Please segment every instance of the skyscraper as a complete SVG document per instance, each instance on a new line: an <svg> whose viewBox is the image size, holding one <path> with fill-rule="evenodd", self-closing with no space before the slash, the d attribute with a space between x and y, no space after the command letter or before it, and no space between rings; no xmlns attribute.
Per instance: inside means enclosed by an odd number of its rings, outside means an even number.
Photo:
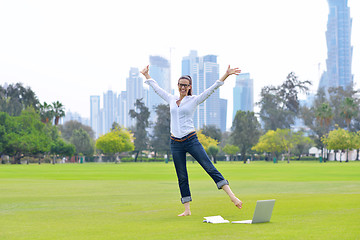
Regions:
<svg viewBox="0 0 360 240"><path fill-rule="evenodd" d="M194 95L199 95L206 89L212 85L215 81L219 79L219 66L217 62L217 56L213 55L207 55L202 57L198 57L196 51L191 51L189 55L182 58L182 75L190 75L192 78L192 91ZM227 110L227 104L222 106L220 102L225 103L225 101L221 101L220 96L219 90L216 90L206 101L198 106L195 112L194 117L194 125L196 129L201 129L205 125L214 125L224 131L226 130L226 124L223 123L225 117L221 117ZM225 121L226 123L226 116Z"/></svg>
<svg viewBox="0 0 360 240"><path fill-rule="evenodd" d="M244 111L248 111L252 112L254 111L253 94L253 79L250 78L250 74L248 73L242 73L236 76L236 81L235 86L233 89L233 120L238 110Z"/></svg>
<svg viewBox="0 0 360 240"><path fill-rule="evenodd" d="M327 74L326 78L328 85L327 87L341 87L345 88L353 83L353 77L351 69L352 61L352 55L353 49L351 45L351 38L352 20L350 17L350 10L347 4L348 0L328 0L329 7L329 11L326 35L327 47L327 58L326 63L327 69L326 74Z"/></svg>
<svg viewBox="0 0 360 240"><path fill-rule="evenodd" d="M112 90L108 90L103 96L104 101L103 106L104 121L103 124L104 129L103 130L104 132L102 133L106 133L109 132L112 126L116 119L117 99L117 95Z"/></svg>
<svg viewBox="0 0 360 240"><path fill-rule="evenodd" d="M223 133L224 132L226 131L227 115L227 104L228 100L226 99L221 99L220 97L220 129Z"/></svg>
<svg viewBox="0 0 360 240"><path fill-rule="evenodd" d="M149 72L152 78L155 79L159 86L169 93L171 92L170 66L169 61L166 59L162 57L158 56L150 56L150 63ZM149 110L151 114L150 118L151 122L155 120L156 116L153 110L157 105L162 104L167 104L164 100L159 97L152 89L150 92L149 90L149 100L148 98L149 106Z"/></svg>
<svg viewBox="0 0 360 240"><path fill-rule="evenodd" d="M133 126L135 124L135 120L130 117L128 113L132 109L134 109L134 103L135 103L137 99L139 99L143 98L144 91L143 88L143 79L139 76L139 72L138 68L131 68L129 72L129 77L127 78L126 87L126 110L121 113L125 114L126 118L127 118L125 127L126 126L127 127Z"/></svg>
<svg viewBox="0 0 360 240"><path fill-rule="evenodd" d="M205 108L204 111L204 122L199 125L201 129L205 125L214 125L220 128L220 90L218 89L203 103ZM217 56L213 55L207 55L203 57L203 74L201 77L199 74L199 80L202 80L204 83L204 90L208 88L216 82L219 78L219 64L217 64Z"/></svg>
<svg viewBox="0 0 360 240"><path fill-rule="evenodd" d="M92 129L95 133L95 137L98 138L98 137L101 133L100 126L101 128L100 121L100 113L101 115L100 108L100 96L90 96L90 125Z"/></svg>
<svg viewBox="0 0 360 240"><path fill-rule="evenodd" d="M129 120L128 108L127 99L127 92L125 91L121 91L121 92L118 96L117 101L118 101L117 105L117 109L116 114L117 112L116 121L120 126L127 127L129 126L128 120Z"/></svg>

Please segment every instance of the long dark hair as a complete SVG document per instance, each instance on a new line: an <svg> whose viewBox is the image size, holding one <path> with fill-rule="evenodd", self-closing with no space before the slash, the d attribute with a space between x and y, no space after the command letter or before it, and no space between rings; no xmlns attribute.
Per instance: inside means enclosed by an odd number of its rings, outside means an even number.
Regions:
<svg viewBox="0 0 360 240"><path fill-rule="evenodd" d="M192 86L192 80L191 76L187 75L184 75L180 77L178 81L179 84L179 80L184 79L189 81L190 86ZM191 96L192 94L192 89L191 87L188 91L188 95Z"/></svg>

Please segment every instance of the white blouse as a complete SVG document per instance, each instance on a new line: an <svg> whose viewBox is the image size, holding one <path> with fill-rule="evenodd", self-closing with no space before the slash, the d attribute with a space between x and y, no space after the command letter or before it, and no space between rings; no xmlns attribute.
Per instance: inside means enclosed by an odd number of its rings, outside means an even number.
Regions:
<svg viewBox="0 0 360 240"><path fill-rule="evenodd" d="M170 106L170 111L171 119L170 130L172 135L177 138L181 138L187 135L195 130L193 122L193 117L197 106L203 102L218 88L225 83L222 81L218 80L211 86L199 95L193 95L184 97L178 106L176 102L179 98L179 96L172 95L161 88L155 80L151 79L146 79L145 83L151 86L158 95L167 102Z"/></svg>

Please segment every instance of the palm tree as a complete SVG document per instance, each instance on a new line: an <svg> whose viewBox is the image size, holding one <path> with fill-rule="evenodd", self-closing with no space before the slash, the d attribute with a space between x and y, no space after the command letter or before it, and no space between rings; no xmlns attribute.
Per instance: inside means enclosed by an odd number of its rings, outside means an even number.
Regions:
<svg viewBox="0 0 360 240"><path fill-rule="evenodd" d="M323 102L319 107L315 109L315 115L317 120L320 124L322 134L320 135L324 135L329 131L329 127L332 120L334 116L333 111L328 102ZM321 156L323 156L323 147L321 150ZM336 154L335 157L336 159Z"/></svg>
<svg viewBox="0 0 360 240"><path fill-rule="evenodd" d="M44 123L48 123L50 119L52 119L54 116L54 114L52 105L48 104L45 101L42 105L40 102L39 106L41 121Z"/></svg>
<svg viewBox="0 0 360 240"><path fill-rule="evenodd" d="M340 115L344 118L347 125L347 130L350 131L349 127L352 119L354 117L358 114L359 109L358 106L353 98L347 97L346 97L343 102L342 102Z"/></svg>
<svg viewBox="0 0 360 240"><path fill-rule="evenodd" d="M316 117L320 124L320 126L328 128L334 115L333 114L332 108L330 107L329 103L325 102L320 105L319 108L316 109L316 114L315 112Z"/></svg>
<svg viewBox="0 0 360 240"><path fill-rule="evenodd" d="M65 113L63 104L58 101L52 103L53 112L55 119L55 125L57 126L59 122L60 118L65 116Z"/></svg>

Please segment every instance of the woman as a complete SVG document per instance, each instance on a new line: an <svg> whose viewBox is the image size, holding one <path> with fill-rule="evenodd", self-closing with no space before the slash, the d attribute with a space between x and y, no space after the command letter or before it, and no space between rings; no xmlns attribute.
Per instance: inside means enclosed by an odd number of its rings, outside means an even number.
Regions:
<svg viewBox="0 0 360 240"><path fill-rule="evenodd" d="M237 208L242 208L242 203L234 194L231 190L228 182L214 166L209 158L200 142L198 140L193 123L193 116L197 106L203 102L218 88L223 84L227 77L233 74L237 75L242 71L237 68L231 69L229 66L226 72L221 79L215 82L214 84L199 95L195 96L192 95L192 79L188 75L180 77L178 84L179 96L174 96L161 89L155 80L153 80L149 74L149 65L140 72L145 76L146 80L145 83L151 86L158 95L162 98L170 105L171 123L171 150L176 171L181 195L181 201L184 205L185 211L177 216L186 216L191 215L190 206L190 201L192 201L189 186L186 164L186 152L190 153L199 163L214 181L219 189L223 189L228 195Z"/></svg>

